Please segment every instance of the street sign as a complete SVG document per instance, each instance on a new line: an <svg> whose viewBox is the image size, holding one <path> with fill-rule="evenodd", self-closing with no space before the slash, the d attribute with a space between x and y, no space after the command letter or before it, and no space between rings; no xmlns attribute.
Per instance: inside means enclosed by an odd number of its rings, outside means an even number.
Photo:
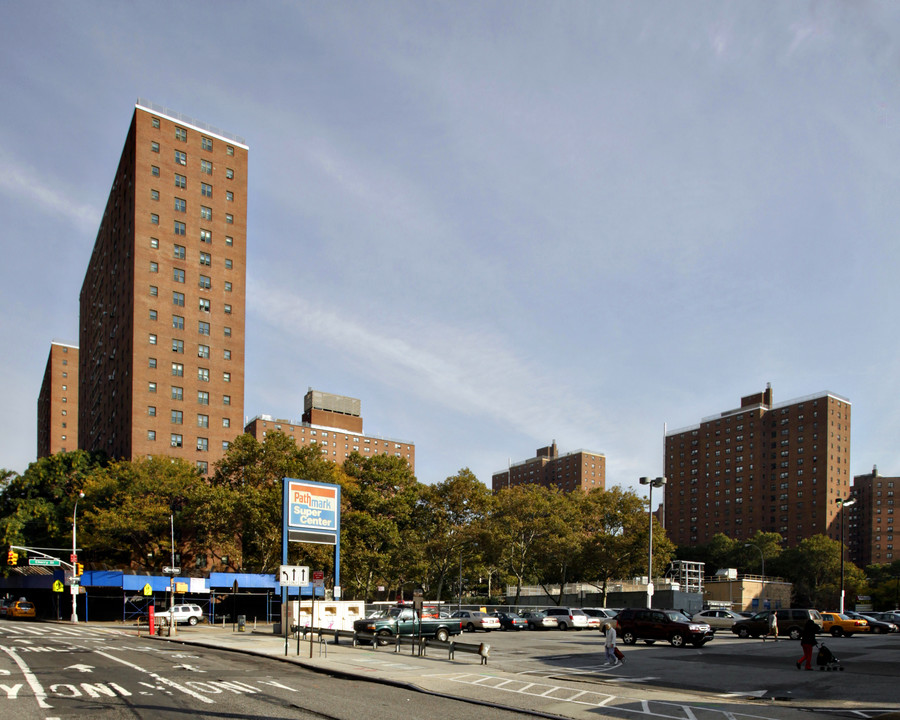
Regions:
<svg viewBox="0 0 900 720"><path fill-rule="evenodd" d="M148 596L152 595L152 586L148 583L143 586L142 592L144 596Z"/></svg>
<svg viewBox="0 0 900 720"><path fill-rule="evenodd" d="M309 585L309 570L308 566L298 566L282 565L279 567L278 578L279 584L285 587L305 587Z"/></svg>
<svg viewBox="0 0 900 720"><path fill-rule="evenodd" d="M172 567L164 566L163 569L164 574L177 574L181 572L181 569L178 567Z"/></svg>
<svg viewBox="0 0 900 720"><path fill-rule="evenodd" d="M55 558L29 558L29 566L51 566L56 567L60 566L60 560Z"/></svg>
<svg viewBox="0 0 900 720"><path fill-rule="evenodd" d="M64 586L62 582L58 580L55 580L52 586L52 591L59 593L63 592Z"/></svg>

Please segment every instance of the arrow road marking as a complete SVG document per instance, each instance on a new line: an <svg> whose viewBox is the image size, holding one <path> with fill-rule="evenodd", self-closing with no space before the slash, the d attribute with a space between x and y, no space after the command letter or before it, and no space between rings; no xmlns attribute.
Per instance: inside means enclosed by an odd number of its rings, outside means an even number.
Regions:
<svg viewBox="0 0 900 720"><path fill-rule="evenodd" d="M194 666L187 664L183 664L181 665L177 665L173 668L177 670L179 669L190 670L188 671L204 673L207 672Z"/></svg>
<svg viewBox="0 0 900 720"><path fill-rule="evenodd" d="M168 687L173 688L205 703L210 704L214 704L213 700L205 696L191 690L178 683L174 682L144 668L107 653L102 652L98 652L98 654L112 661L120 663L140 672L148 675L156 681Z"/></svg>
<svg viewBox="0 0 900 720"><path fill-rule="evenodd" d="M91 673L95 666L91 666L82 664L78 664L70 666L64 669L77 670L83 673Z"/></svg>

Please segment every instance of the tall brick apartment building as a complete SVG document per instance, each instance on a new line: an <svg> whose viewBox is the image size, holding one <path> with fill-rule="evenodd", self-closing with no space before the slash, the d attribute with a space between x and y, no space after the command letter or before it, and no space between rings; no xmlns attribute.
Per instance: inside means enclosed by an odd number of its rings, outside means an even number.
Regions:
<svg viewBox="0 0 900 720"><path fill-rule="evenodd" d="M568 492L576 490L586 492L595 489L605 489L605 458L604 454L583 450L578 450L560 457L555 440L551 445L537 450L534 458L510 464L507 470L496 472L492 475L492 492L496 493L505 488L525 484L537 484L546 487L555 487Z"/></svg>
<svg viewBox="0 0 900 720"><path fill-rule="evenodd" d="M857 503L844 509L845 541L849 548L850 558L858 567L863 568L871 564L891 563L900 556L894 552L895 497L900 497L900 481L900 477L888 477L880 475L876 466L870 474L854 476L853 496Z"/></svg>
<svg viewBox="0 0 900 720"><path fill-rule="evenodd" d="M241 138L138 99L84 280L80 298L80 378L78 440L81 448L127 459L159 453L183 458L207 471L241 429L243 419L246 227L248 147Z"/></svg>
<svg viewBox="0 0 900 720"><path fill-rule="evenodd" d="M708 543L717 532L735 539L747 539L758 530L781 533L789 547L817 533L839 539L836 499L850 497L850 475L851 405L848 400L828 391L774 405L771 386L763 392L741 398L741 407L702 419L699 425L668 432L665 439L665 528L669 537L678 545L689 546Z"/></svg>
<svg viewBox="0 0 900 720"><path fill-rule="evenodd" d="M57 453L75 450L78 446L78 425L79 347L72 345L54 341L51 345L37 404L37 458L43 458Z"/></svg>
<svg viewBox="0 0 900 720"><path fill-rule="evenodd" d="M304 398L304 410L300 422L277 418L267 415L256 416L246 424L244 431L261 442L269 431L279 431L293 439L298 446L317 445L324 457L340 465L354 451L366 457L389 455L406 459L413 473L415 472L415 444L405 441L373 435L364 435L360 399L326 393L309 389Z"/></svg>

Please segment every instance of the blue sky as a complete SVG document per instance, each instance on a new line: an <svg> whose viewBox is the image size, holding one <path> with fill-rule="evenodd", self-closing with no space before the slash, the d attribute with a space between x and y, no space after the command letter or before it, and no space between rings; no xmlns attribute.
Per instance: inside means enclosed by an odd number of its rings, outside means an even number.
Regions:
<svg viewBox="0 0 900 720"><path fill-rule="evenodd" d="M796 2L240 2L142 3L5 2L0 9L0 212L5 263L0 264L0 374L4 404L0 425L0 466L22 472L36 454L36 401L51 340L78 341L78 294L135 102L142 97L246 138L250 148L246 413L299 419L308 387L361 398L365 432L417 443L417 478L432 484L468 466L482 480L556 439L561 452L585 449L606 453L608 485L635 486L638 476L662 473L663 431L693 424L772 384L776 403L829 389L853 402L852 473L900 474L900 346L896 318L900 288L900 6L894 3Z"/></svg>

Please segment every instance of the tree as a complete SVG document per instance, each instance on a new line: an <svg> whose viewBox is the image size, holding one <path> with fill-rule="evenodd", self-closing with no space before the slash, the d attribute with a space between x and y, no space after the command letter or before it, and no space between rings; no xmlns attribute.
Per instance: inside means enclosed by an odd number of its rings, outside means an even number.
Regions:
<svg viewBox="0 0 900 720"><path fill-rule="evenodd" d="M775 564L777 573L793 581L793 604L800 607L835 608L839 607L840 567L840 543L823 535L816 535L801 541L797 546L783 551ZM857 594L866 590L865 576L852 562L844 561L844 588L851 594Z"/></svg>
<svg viewBox="0 0 900 720"><path fill-rule="evenodd" d="M465 468L437 485L423 486L421 498L415 513L415 527L418 544L423 551L425 576L432 589L432 598L442 600L445 586L456 569L464 551L469 555L478 547L478 527L484 522L491 504L491 492L469 469Z"/></svg>

